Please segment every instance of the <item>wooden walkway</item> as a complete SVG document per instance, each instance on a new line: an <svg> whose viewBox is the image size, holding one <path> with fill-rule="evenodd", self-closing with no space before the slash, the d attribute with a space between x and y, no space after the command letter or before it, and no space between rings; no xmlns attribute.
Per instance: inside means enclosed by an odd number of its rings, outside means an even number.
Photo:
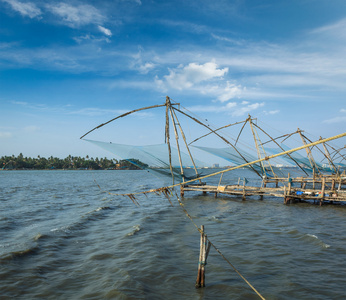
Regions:
<svg viewBox="0 0 346 300"><path fill-rule="evenodd" d="M250 196L260 196L261 200L265 196L283 198L285 204L307 201L312 201L321 205L325 203L337 203L346 202L346 176L323 176L316 178L305 177L289 178L280 178L264 179L261 186L259 187L244 184L242 185L208 185L203 183L199 184L190 184L181 186L181 194L183 197L185 193L191 191L206 193L214 193L215 197L221 194L231 195L241 197L243 201Z"/></svg>

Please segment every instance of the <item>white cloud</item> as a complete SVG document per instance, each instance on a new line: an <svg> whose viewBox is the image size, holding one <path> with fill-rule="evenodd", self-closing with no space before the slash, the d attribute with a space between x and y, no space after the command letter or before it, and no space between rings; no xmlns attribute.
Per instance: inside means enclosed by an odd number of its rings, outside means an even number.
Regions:
<svg viewBox="0 0 346 300"><path fill-rule="evenodd" d="M196 63L191 63L186 66L180 66L176 69L169 69L169 75L164 75L164 80L157 79L158 84L165 87L179 90L183 90L193 88L193 86L204 81L210 80L224 76L228 72L228 68L218 69L218 65L214 62L209 62L200 65Z"/></svg>
<svg viewBox="0 0 346 300"><path fill-rule="evenodd" d="M40 127L33 125L29 126L26 126L24 129L24 130L26 133L30 133L35 132L40 130Z"/></svg>
<svg viewBox="0 0 346 300"><path fill-rule="evenodd" d="M0 138L2 139L3 137L3 139L7 138L11 138L12 137L12 133L8 132L0 132Z"/></svg>
<svg viewBox="0 0 346 300"><path fill-rule="evenodd" d="M28 103L23 101L10 101L12 104L24 106L28 105Z"/></svg>
<svg viewBox="0 0 346 300"><path fill-rule="evenodd" d="M136 4L140 5L142 4L141 0L123 0L122 1L131 2L138 3Z"/></svg>
<svg viewBox="0 0 346 300"><path fill-rule="evenodd" d="M255 110L259 108L264 106L264 103L258 103L248 104L248 103L244 101L242 104L243 106L237 109L233 112L232 111L232 116L242 116Z"/></svg>
<svg viewBox="0 0 346 300"><path fill-rule="evenodd" d="M98 29L103 33L108 36L112 36L112 32L108 29L102 26L98 25Z"/></svg>
<svg viewBox="0 0 346 300"><path fill-rule="evenodd" d="M337 123L341 123L346 122L346 116L339 116L326 120L324 120L323 123L332 124ZM340 109L340 113L344 114L346 113L346 109Z"/></svg>
<svg viewBox="0 0 346 300"><path fill-rule="evenodd" d="M17 0L1 0L4 2L9 4L13 10L17 11L18 12L23 16L27 16L30 18L34 18L40 16L42 13L40 9L34 3L30 2L21 2Z"/></svg>
<svg viewBox="0 0 346 300"><path fill-rule="evenodd" d="M155 68L155 64L151 63L152 62L148 62L143 65L140 65L138 68L139 72L143 74L146 74L151 70Z"/></svg>
<svg viewBox="0 0 346 300"><path fill-rule="evenodd" d="M335 117L331 119L325 120L324 119L323 123L331 124L336 123L341 123L346 122L346 116L341 116L343 117Z"/></svg>
<svg viewBox="0 0 346 300"><path fill-rule="evenodd" d="M346 38L346 34L345 30L346 24L346 18L344 18L340 20L331 24L317 28L311 31L312 34L322 34L335 37L339 39L342 38L340 37Z"/></svg>
<svg viewBox="0 0 346 300"><path fill-rule="evenodd" d="M212 33L211 35L214 39L227 42L231 44L233 44L237 46L242 46L246 43L245 42L244 40L236 39L231 38L217 35Z"/></svg>
<svg viewBox="0 0 346 300"><path fill-rule="evenodd" d="M161 80L157 75L155 78L155 82L158 88L167 91L170 89L182 91L189 91L194 93L206 95L215 99L223 103L235 98L240 98L246 89L239 84L232 83L229 81L225 81L224 77L227 73L229 69L226 67L221 69L213 60L204 64L190 63L185 66L181 65L174 69L169 69L169 75L165 75Z"/></svg>
<svg viewBox="0 0 346 300"><path fill-rule="evenodd" d="M233 102L231 102L224 105L201 105L191 106L187 108L189 111L196 112L206 112L215 113L226 112L232 109L237 106L237 103Z"/></svg>
<svg viewBox="0 0 346 300"><path fill-rule="evenodd" d="M249 77L248 81L254 84L258 84L275 87L312 87L316 86L323 87L321 86L335 87L335 88L345 86L341 82L335 81L334 78L330 78L325 74L311 74L308 76L305 74L286 75L282 74L278 75L276 74L274 75L265 75Z"/></svg>
<svg viewBox="0 0 346 300"><path fill-rule="evenodd" d="M264 111L262 112L266 115L272 115L276 114L280 112L280 110L274 110L270 111Z"/></svg>
<svg viewBox="0 0 346 300"><path fill-rule="evenodd" d="M189 22L183 21L172 20L164 19L163 19L159 22L165 26L174 27L178 27L180 32L181 31L190 32L198 34L207 33L208 33L210 32L210 28L206 26Z"/></svg>
<svg viewBox="0 0 346 300"><path fill-rule="evenodd" d="M218 97L218 100L222 101L220 102L225 102L229 100L238 97L238 99L241 95L244 89L239 85L231 84L228 80L226 86L222 92Z"/></svg>
<svg viewBox="0 0 346 300"><path fill-rule="evenodd" d="M130 63L130 68L133 69L137 70L142 74L147 74L156 67L156 64L152 62L149 61L143 62L142 53L143 49L140 45L139 47L139 52L133 55L132 54L133 60L134 61Z"/></svg>
<svg viewBox="0 0 346 300"><path fill-rule="evenodd" d="M17 0L0 0L1 1L9 4L12 9L20 13L21 15L30 17L31 18L39 17L45 13L49 12L58 17L61 23L72 28L78 28L89 24L93 24L97 25L97 29L105 35L111 38L112 34L111 30L103 26L102 26L104 22L107 18L95 7L91 5L87 4L83 4L74 6L64 2L56 3L52 2L42 6L43 12L35 3L31 2L21 2ZM82 38L76 38L77 42L81 42Z"/></svg>
<svg viewBox="0 0 346 300"><path fill-rule="evenodd" d="M204 105L193 106L186 108L190 111L196 112L221 113L227 113L235 117L240 117L257 109L264 106L264 103L256 103L250 104L246 101L244 101L240 103L241 104L234 102L230 102L224 105L215 105L211 106L209 105L204 106Z"/></svg>
<svg viewBox="0 0 346 300"><path fill-rule="evenodd" d="M70 27L75 28L85 25L90 24L98 24L103 23L105 18L98 9L93 6L87 4L75 6L70 5L66 3L62 3L55 4L49 4L46 6L49 11L57 16L62 18L63 23ZM105 29L107 28L101 27Z"/></svg>
<svg viewBox="0 0 346 300"><path fill-rule="evenodd" d="M77 110L68 112L68 114L80 115L87 116L96 117L94 116L111 115L118 115L128 112L124 110L116 110L106 109L96 108L90 107L92 108L84 108Z"/></svg>
<svg viewBox="0 0 346 300"><path fill-rule="evenodd" d="M110 43L110 41L108 37L97 37L93 35L86 34L86 35L75 37L73 38L78 44L82 44L84 42L103 42Z"/></svg>
<svg viewBox="0 0 346 300"><path fill-rule="evenodd" d="M134 60L135 61L131 63L131 68L137 69L141 74L146 74L150 71L155 68L155 66L157 65L152 62L145 62L144 64L142 57L142 47L139 47L139 51L137 54L133 55Z"/></svg>
<svg viewBox="0 0 346 300"><path fill-rule="evenodd" d="M220 80L220 82L216 84L208 84L204 83L204 84L197 85L193 88L190 89L194 91L194 92L199 93L210 96L223 103L235 98L241 98L241 97L246 90L246 88L239 85L233 84L228 81L225 83L224 81Z"/></svg>
<svg viewBox="0 0 346 300"><path fill-rule="evenodd" d="M108 88L112 90L113 89L121 88L122 89L126 88L127 89L135 89L150 90L154 90L156 87L155 83L152 81L151 80L149 81L145 80L141 81L130 80L132 81L126 80L113 80L105 82L104 82Z"/></svg>

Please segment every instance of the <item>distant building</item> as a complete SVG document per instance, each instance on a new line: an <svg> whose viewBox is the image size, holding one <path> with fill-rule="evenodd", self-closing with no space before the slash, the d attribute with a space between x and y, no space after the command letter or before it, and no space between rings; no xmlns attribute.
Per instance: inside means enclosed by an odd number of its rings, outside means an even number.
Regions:
<svg viewBox="0 0 346 300"><path fill-rule="evenodd" d="M219 168L219 164L217 163L216 163L211 166L214 168Z"/></svg>

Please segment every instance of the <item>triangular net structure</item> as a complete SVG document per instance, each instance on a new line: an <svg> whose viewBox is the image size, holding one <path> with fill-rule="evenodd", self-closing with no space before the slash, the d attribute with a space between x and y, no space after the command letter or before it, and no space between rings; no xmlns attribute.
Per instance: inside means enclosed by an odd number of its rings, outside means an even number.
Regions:
<svg viewBox="0 0 346 300"><path fill-rule="evenodd" d="M194 169L194 164L198 170L199 169L206 167L205 163L199 160L194 159L194 162L192 160L190 156L183 152L180 152L181 163L179 160L179 154L177 149L171 146L171 164L169 161L169 151L166 144L139 146L120 144L109 142L105 142L90 140L85 140L98 146L131 163L142 169L159 174L169 176L173 176L182 181L182 177L189 179L195 178L199 175L201 175L200 169L197 174ZM183 169L183 174L181 170L181 165Z"/></svg>
<svg viewBox="0 0 346 300"><path fill-rule="evenodd" d="M204 163L205 159L196 159L191 150L207 153L214 157L220 158L234 166L246 165L247 168L254 172L261 178L273 177L277 178L285 174L281 170L282 163L268 157L272 154L279 154L291 148L282 143L295 134L299 134L304 145L311 142L298 128L297 132L283 135L277 138L273 138L257 124L257 119L253 119L250 114L246 120L227 125L216 129L197 118L180 109L180 104L171 102L170 98L166 96L166 103L159 105L155 105L134 110L118 116L96 127L85 134L81 138L111 122L140 111L161 107L165 109L165 143L150 145L129 145L111 142L105 142L87 139L87 141L96 145L110 152L115 156L131 163L142 169L161 175L166 175L172 177L173 181L178 180L182 182L192 179L198 179L205 171L206 167L210 167L210 162L213 158L208 159L209 164ZM289 166L293 166L308 176L312 173L317 174L327 171L338 172L338 168L345 167L345 156L342 149L337 149L323 144L324 152L318 147L306 148L306 156L296 152L291 152L280 158L282 162L286 161ZM203 130L197 130L200 136L188 143L178 115L187 119ZM322 152L327 162L323 164L316 161L312 154L312 150ZM250 144L239 140L246 126L249 135L254 141ZM237 128L237 137L229 137L225 131L231 128ZM211 137L218 139L219 144L205 140ZM221 143L222 147L215 147ZM263 138L269 141L262 142Z"/></svg>

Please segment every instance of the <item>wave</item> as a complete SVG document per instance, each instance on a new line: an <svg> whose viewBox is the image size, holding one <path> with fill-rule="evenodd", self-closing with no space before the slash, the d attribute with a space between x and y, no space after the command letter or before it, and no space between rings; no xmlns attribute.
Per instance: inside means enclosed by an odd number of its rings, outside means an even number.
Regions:
<svg viewBox="0 0 346 300"><path fill-rule="evenodd" d="M42 239L47 237L48 236L43 234L39 233L22 246L26 249L22 250L13 251L6 253L0 257L0 262L3 261L9 261L18 258L26 257L31 255L35 255L38 251L40 247L39 240L43 240Z"/></svg>
<svg viewBox="0 0 346 300"><path fill-rule="evenodd" d="M101 219L104 218L104 212L113 210L117 207L103 206L102 206L81 215L77 221L71 224L51 229L50 231L53 232L62 232L70 234L72 232L73 232L87 228L87 224L92 221L96 221Z"/></svg>
<svg viewBox="0 0 346 300"><path fill-rule="evenodd" d="M50 231L54 235L47 235L39 233L32 238L19 244L6 245L6 247L15 248L21 248L24 250L16 250L5 253L0 256L0 261L12 260L16 258L26 257L32 255L36 254L40 248L40 242L44 239L48 237L57 238L68 238L79 232L77 231L87 228L90 222L99 220L104 218L104 212L113 210L117 207L103 206L95 209L83 215L79 216L77 221L71 224L65 225L50 229ZM56 239L53 243L57 243Z"/></svg>
<svg viewBox="0 0 346 300"><path fill-rule="evenodd" d="M12 260L18 258L34 254L37 252L38 248L38 246L33 246L35 247L24 249L26 250L14 251L9 253L0 258L0 261Z"/></svg>
<svg viewBox="0 0 346 300"><path fill-rule="evenodd" d="M205 218L210 221L213 221L219 223L223 223L224 221L224 217L222 216L213 216Z"/></svg>
<svg viewBox="0 0 346 300"><path fill-rule="evenodd" d="M139 223L138 225L133 226L133 231L127 234L127 236L133 236L134 235L141 230Z"/></svg>
<svg viewBox="0 0 346 300"><path fill-rule="evenodd" d="M317 242L317 245L318 243L321 247L325 248L329 248L331 247L330 245L325 243L316 236L317 235L311 234L306 234L306 236L312 239L312 240Z"/></svg>
<svg viewBox="0 0 346 300"><path fill-rule="evenodd" d="M98 212L99 211L106 210L110 210L114 209L108 206L104 206L106 207L100 207L88 213Z"/></svg>

